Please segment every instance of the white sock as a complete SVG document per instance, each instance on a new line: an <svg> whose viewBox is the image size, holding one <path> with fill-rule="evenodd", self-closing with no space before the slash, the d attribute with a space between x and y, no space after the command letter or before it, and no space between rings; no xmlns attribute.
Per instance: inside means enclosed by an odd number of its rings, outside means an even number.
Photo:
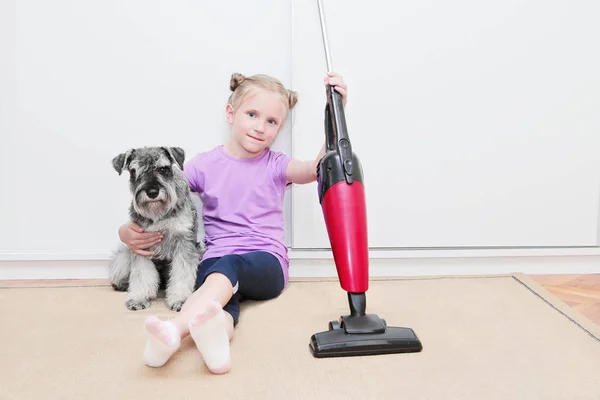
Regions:
<svg viewBox="0 0 600 400"><path fill-rule="evenodd" d="M216 374L222 374L228 372L231 366L230 359L230 352L229 339L226 327L226 316L219 303L213 301L207 307L205 311L200 313L189 322L190 334L202 356L206 365L210 371Z"/></svg>
<svg viewBox="0 0 600 400"><path fill-rule="evenodd" d="M169 321L162 321L154 316L150 316L145 320L144 328L148 339L146 343L144 354L144 361L148 366L157 368L163 366L181 345L181 337L177 328Z"/></svg>

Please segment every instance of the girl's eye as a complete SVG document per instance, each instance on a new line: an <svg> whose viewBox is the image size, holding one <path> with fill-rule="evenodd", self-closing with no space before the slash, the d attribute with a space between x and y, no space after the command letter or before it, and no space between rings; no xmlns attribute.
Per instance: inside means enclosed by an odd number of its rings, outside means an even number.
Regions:
<svg viewBox="0 0 600 400"><path fill-rule="evenodd" d="M255 113L253 112L248 112L248 114L250 117L254 117L255 115Z"/></svg>
<svg viewBox="0 0 600 400"><path fill-rule="evenodd" d="M276 121L272 119L268 121L270 124L276 124Z"/></svg>

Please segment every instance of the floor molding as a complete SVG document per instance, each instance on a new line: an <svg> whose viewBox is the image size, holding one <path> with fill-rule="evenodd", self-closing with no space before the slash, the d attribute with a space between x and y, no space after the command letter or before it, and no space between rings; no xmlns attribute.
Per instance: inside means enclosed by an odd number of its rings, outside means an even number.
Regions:
<svg viewBox="0 0 600 400"><path fill-rule="evenodd" d="M558 247L520 248L516 247L506 248L471 248L466 247L462 248L371 248L368 255L372 259L387 259L454 258L511 257L526 257L533 256L537 257L552 256L600 256L600 247ZM48 251L23 250L19 251L0 251L0 262L19 261L104 261L110 259L113 253L109 250L88 249L87 250L68 251L64 250ZM289 250L290 259L297 260L332 259L332 253L330 249L302 249L294 248Z"/></svg>
<svg viewBox="0 0 600 400"><path fill-rule="evenodd" d="M525 256L521 257L482 257L416 258L370 258L370 275L374 277L390 276L470 275L487 274L506 274L518 272L529 274L579 274L600 273L600 256ZM108 260L17 260L15 261L0 261L0 280L47 279L107 279ZM331 258L298 258L290 260L290 277L337 277L335 266Z"/></svg>

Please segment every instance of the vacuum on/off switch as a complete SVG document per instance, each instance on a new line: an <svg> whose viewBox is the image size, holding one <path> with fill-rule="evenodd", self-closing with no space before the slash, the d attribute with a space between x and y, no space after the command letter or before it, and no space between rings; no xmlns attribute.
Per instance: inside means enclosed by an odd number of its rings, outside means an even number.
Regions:
<svg viewBox="0 0 600 400"><path fill-rule="evenodd" d="M345 160L344 162L344 166L345 170L348 175L352 175L352 161L350 160Z"/></svg>

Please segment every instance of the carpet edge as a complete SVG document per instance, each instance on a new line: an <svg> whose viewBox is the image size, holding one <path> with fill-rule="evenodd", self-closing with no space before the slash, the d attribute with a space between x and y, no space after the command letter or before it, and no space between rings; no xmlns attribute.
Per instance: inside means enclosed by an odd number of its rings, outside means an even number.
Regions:
<svg viewBox="0 0 600 400"><path fill-rule="evenodd" d="M524 273L513 273L513 278L531 292L543 300L543 301L583 330L600 343L600 326L599 326L582 314L575 310L559 298L551 293L535 280Z"/></svg>

